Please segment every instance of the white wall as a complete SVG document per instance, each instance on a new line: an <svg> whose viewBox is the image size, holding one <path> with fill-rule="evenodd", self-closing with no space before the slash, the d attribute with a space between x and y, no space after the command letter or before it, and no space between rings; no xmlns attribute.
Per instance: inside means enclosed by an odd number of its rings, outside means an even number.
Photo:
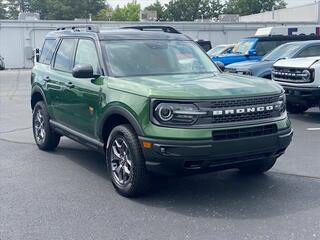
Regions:
<svg viewBox="0 0 320 240"><path fill-rule="evenodd" d="M273 13L272 11L256 14L245 16L241 16L239 19L240 22L273 22L271 21L280 22L296 22L300 21L307 22L318 22L319 18L319 8L320 4L318 1L317 3L307 4L309 5L299 6L290 8L275 10Z"/></svg>
<svg viewBox="0 0 320 240"><path fill-rule="evenodd" d="M55 29L60 26L79 24L85 24L81 22L65 21L14 21L2 20L0 23L0 53L5 59L7 69L8 68L31 68L33 64L31 60L28 56L31 50L35 48L41 48L45 35L50 31ZM162 22L160 23L153 23L151 24L165 25L169 25L174 27L186 34L195 39L207 39L211 41L213 45L228 43L235 43L241 38L254 35L257 28L261 27L281 25L276 23L206 23L182 22ZM121 26L150 24L152 23L122 22L91 22L99 25L102 27L107 27L116 28ZM302 25L301 22L296 24Z"/></svg>

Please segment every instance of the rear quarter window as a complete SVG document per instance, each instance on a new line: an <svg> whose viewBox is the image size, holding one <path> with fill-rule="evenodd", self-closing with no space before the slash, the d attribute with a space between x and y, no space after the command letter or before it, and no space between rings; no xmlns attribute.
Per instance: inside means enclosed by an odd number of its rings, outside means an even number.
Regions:
<svg viewBox="0 0 320 240"><path fill-rule="evenodd" d="M45 64L50 65L53 55L54 52L57 44L57 40L55 39L46 39L44 43L40 57L39 62Z"/></svg>

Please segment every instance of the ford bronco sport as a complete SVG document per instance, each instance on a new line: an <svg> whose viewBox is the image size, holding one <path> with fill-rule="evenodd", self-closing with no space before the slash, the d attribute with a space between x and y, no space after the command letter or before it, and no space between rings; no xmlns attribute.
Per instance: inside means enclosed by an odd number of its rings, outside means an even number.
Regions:
<svg viewBox="0 0 320 240"><path fill-rule="evenodd" d="M282 85L285 90L287 97L287 108L290 113L294 113L299 114L303 113L310 108L315 107L320 107L320 64L319 66L320 56L311 57L288 59L283 59L276 62L273 66L272 76L273 80L277 82ZM320 55L320 48L314 47L310 49L309 48L309 52Z"/></svg>
<svg viewBox="0 0 320 240"><path fill-rule="evenodd" d="M31 80L32 85L31 102L33 113L33 129L35 141L41 150L52 150L57 147L61 136L65 136L105 153L113 185L120 194L131 197L141 194L151 186L151 173L174 174L184 174L236 168L246 173L261 173L269 170L275 163L277 158L284 153L290 142L293 133L285 108L285 96L282 87L274 82L247 76L237 76L221 72L200 47L190 38L182 34L172 32L170 27L159 27L160 31L145 29L129 29L103 30L91 25L61 28L47 35L44 43L39 61L33 69Z"/></svg>

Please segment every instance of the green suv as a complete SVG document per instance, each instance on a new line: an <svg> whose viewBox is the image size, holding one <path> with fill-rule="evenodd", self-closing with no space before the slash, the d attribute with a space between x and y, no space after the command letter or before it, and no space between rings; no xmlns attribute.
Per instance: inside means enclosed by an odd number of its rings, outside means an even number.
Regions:
<svg viewBox="0 0 320 240"><path fill-rule="evenodd" d="M92 26L76 26L57 29L46 36L40 57L32 71L31 105L33 112L33 131L36 144L42 150L52 150L57 147L61 136L65 136L100 151L105 154L113 185L120 194L131 197L144 193L151 185L151 173L174 174L190 174L225 169L236 168L246 173L261 173L269 170L275 163L277 158L284 153L291 140L293 132L285 108L285 95L283 89L275 82L258 78L222 73L199 46L192 39L167 27L141 28L105 30Z"/></svg>

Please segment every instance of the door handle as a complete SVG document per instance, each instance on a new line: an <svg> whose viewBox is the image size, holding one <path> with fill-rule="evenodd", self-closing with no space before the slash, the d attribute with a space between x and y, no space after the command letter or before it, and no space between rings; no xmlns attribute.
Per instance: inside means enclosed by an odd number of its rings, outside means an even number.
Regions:
<svg viewBox="0 0 320 240"><path fill-rule="evenodd" d="M68 88L74 88L76 86L71 82L69 82L66 84Z"/></svg>
<svg viewBox="0 0 320 240"><path fill-rule="evenodd" d="M44 78L43 76L43 80L46 82L50 81L51 80L49 76L45 76Z"/></svg>

